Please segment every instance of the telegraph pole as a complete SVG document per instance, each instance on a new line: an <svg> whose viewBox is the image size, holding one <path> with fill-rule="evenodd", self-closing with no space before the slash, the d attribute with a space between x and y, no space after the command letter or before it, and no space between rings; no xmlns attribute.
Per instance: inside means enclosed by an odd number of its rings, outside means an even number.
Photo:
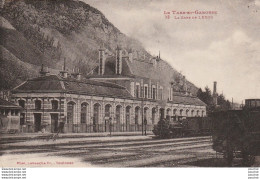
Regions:
<svg viewBox="0 0 260 179"><path fill-rule="evenodd" d="M144 113L143 109L144 111L143 102L143 97L141 103L142 111L142 137L144 134L144 114L143 113Z"/></svg>

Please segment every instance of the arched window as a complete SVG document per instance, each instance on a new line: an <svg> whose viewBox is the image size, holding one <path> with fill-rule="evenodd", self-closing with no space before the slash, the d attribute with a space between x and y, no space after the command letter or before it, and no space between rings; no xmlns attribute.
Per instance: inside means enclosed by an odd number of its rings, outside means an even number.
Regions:
<svg viewBox="0 0 260 179"><path fill-rule="evenodd" d="M168 108L166 111L166 119L169 120L170 120L170 111L172 111Z"/></svg>
<svg viewBox="0 0 260 179"><path fill-rule="evenodd" d="M144 110L144 121L146 119L147 120L148 107L145 107Z"/></svg>
<svg viewBox="0 0 260 179"><path fill-rule="evenodd" d="M35 100L35 108L36 110L40 110L41 108L41 101L39 100Z"/></svg>
<svg viewBox="0 0 260 179"><path fill-rule="evenodd" d="M194 110L191 111L191 115L193 118L194 114Z"/></svg>
<svg viewBox="0 0 260 179"><path fill-rule="evenodd" d="M159 112L160 116L160 119L163 119L165 116L164 112L165 114L165 109L164 108L160 108L160 114Z"/></svg>
<svg viewBox="0 0 260 179"><path fill-rule="evenodd" d="M186 116L189 116L189 110L187 108L186 112Z"/></svg>
<svg viewBox="0 0 260 179"><path fill-rule="evenodd" d="M67 103L67 123L72 124L73 124L74 116L74 111L75 103L71 101L72 102Z"/></svg>
<svg viewBox="0 0 260 179"><path fill-rule="evenodd" d="M125 112L126 115L126 119L125 117L126 121L126 131L129 131L130 129L130 114L131 106L127 106L126 109L126 114Z"/></svg>
<svg viewBox="0 0 260 179"><path fill-rule="evenodd" d="M140 111L140 107L136 107L135 110L135 124L138 124L139 116Z"/></svg>
<svg viewBox="0 0 260 179"><path fill-rule="evenodd" d="M198 109L197 111L197 116L199 117L200 116L199 111Z"/></svg>
<svg viewBox="0 0 260 179"><path fill-rule="evenodd" d="M109 104L105 105L105 117L110 117L111 113L111 107L113 107Z"/></svg>
<svg viewBox="0 0 260 179"><path fill-rule="evenodd" d="M93 130L94 132L98 132L99 128L98 127L99 120L100 108L100 104L96 103L95 105L94 103L94 109L93 124Z"/></svg>
<svg viewBox="0 0 260 179"><path fill-rule="evenodd" d="M156 108L152 108L152 124L156 123L155 122L156 112Z"/></svg>
<svg viewBox="0 0 260 179"><path fill-rule="evenodd" d="M181 109L180 112L180 116L184 115L183 114L183 109Z"/></svg>
<svg viewBox="0 0 260 179"><path fill-rule="evenodd" d="M177 109L174 109L173 112L174 115L178 114L177 113Z"/></svg>
<svg viewBox="0 0 260 179"><path fill-rule="evenodd" d="M118 105L116 107L116 113L115 118L116 116L116 121L117 131L121 131L121 107L122 106Z"/></svg>
<svg viewBox="0 0 260 179"><path fill-rule="evenodd" d="M87 110L88 104L86 103L82 103L81 106L81 123L84 123L82 124L87 123Z"/></svg>

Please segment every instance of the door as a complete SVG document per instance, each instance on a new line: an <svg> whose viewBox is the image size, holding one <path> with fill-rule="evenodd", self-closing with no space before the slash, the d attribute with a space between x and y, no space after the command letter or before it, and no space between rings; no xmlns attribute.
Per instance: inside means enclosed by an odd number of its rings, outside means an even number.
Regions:
<svg viewBox="0 0 260 179"><path fill-rule="evenodd" d="M55 133L58 132L58 114L51 114L51 132Z"/></svg>
<svg viewBox="0 0 260 179"><path fill-rule="evenodd" d="M34 113L34 122L35 132L41 131L41 114L36 113L35 115Z"/></svg>

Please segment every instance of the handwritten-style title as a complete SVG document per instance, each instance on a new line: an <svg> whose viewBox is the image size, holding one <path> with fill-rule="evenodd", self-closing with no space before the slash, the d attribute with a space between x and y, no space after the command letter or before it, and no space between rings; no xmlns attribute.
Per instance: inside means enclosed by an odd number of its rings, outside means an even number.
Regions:
<svg viewBox="0 0 260 179"><path fill-rule="evenodd" d="M165 19L212 19L219 13L216 11L208 11L202 10L186 11L179 11L175 10L169 11L165 10L164 13Z"/></svg>

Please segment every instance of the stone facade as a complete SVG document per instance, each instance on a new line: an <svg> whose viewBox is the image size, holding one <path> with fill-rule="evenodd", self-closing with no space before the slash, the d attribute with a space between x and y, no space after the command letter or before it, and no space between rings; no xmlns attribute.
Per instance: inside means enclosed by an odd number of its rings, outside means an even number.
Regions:
<svg viewBox="0 0 260 179"><path fill-rule="evenodd" d="M112 118L112 131L124 132L125 131L142 131L142 117L147 120L147 126L143 126L148 130L152 130L153 125L157 123L161 115L167 116L174 116L185 117L206 115L205 110L205 106L201 106L178 104L167 104L166 108L162 108L156 101L150 101L126 99L92 96L73 94L66 94L52 93L48 94L44 93L30 93L30 95L23 93L16 93L12 101L19 106L20 101L25 101L25 109L22 115L24 115L27 126L27 132L39 132L44 126L47 132L57 132L59 124L65 119L66 120L64 128L64 132L109 132L109 118ZM68 121L69 112L72 114L72 122ZM36 100L41 102L41 107L37 108ZM69 105L71 104L73 111L67 109ZM84 103L86 106L86 111L82 110ZM58 107L54 107L54 101L56 101ZM106 110L106 106L109 106L109 114ZM94 107L98 105L98 109Z"/></svg>
<svg viewBox="0 0 260 179"><path fill-rule="evenodd" d="M12 91L13 95L12 99L15 104L24 104L24 110L23 115L25 119L27 128L26 132L37 132L43 129L49 132L57 132L62 123L64 123L63 132L109 132L110 129L114 132L134 131L151 130L160 118L171 117L176 120L188 117L198 116L202 117L206 116L206 105L196 97L186 91L182 92L175 92L171 83L166 82L155 76L160 70L160 59L154 58L148 61L133 58L130 52L128 57L123 56L120 48L116 48L116 57L111 57L107 58L103 48L99 52L99 60L100 64L89 74L88 79L83 79L79 73L68 74L65 67L66 63L59 75L51 75L42 67L40 72L41 76L37 78L31 79L18 86Z"/></svg>

